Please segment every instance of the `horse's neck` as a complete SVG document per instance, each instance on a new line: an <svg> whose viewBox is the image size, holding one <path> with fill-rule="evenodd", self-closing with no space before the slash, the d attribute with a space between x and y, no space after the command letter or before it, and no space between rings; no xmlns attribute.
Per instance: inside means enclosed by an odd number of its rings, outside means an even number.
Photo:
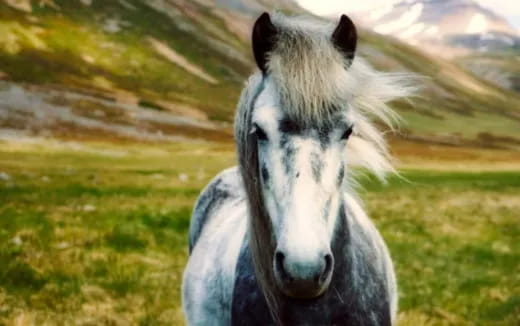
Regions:
<svg viewBox="0 0 520 326"><path fill-rule="evenodd" d="M352 222L348 220L353 218L349 213L347 203L343 202L339 210L333 237L331 244L331 248L334 258L334 273L331 281L330 288L342 293L349 290L349 280L353 274L352 268L353 270L352 259L356 249L352 247L352 239L350 226Z"/></svg>

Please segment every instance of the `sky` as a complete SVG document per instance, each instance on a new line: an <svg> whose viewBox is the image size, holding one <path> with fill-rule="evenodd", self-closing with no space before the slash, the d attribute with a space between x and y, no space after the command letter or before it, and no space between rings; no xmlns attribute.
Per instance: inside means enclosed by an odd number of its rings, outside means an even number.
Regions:
<svg viewBox="0 0 520 326"><path fill-rule="evenodd" d="M393 2L397 2L400 0L364 0L360 1L356 0L296 0L301 6L318 15L323 15L325 16L337 14L342 12L347 13L376 7L387 6ZM484 7L490 9L499 14L504 16L516 29L520 31L520 0L474 0Z"/></svg>

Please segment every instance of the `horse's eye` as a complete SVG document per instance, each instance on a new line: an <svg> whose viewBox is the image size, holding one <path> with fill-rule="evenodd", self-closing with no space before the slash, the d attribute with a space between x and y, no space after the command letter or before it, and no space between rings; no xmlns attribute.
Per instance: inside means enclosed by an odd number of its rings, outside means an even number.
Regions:
<svg viewBox="0 0 520 326"><path fill-rule="evenodd" d="M255 125L255 130L254 132L258 140L265 141L269 140L268 139L267 135L260 127L256 126Z"/></svg>
<svg viewBox="0 0 520 326"><path fill-rule="evenodd" d="M347 140L350 136L352 134L353 128L354 127L349 127L342 135L341 139L343 140Z"/></svg>

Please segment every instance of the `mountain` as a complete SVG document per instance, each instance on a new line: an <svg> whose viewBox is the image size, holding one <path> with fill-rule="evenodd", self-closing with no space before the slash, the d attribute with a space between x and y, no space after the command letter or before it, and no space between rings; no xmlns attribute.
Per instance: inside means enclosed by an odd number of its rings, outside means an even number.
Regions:
<svg viewBox="0 0 520 326"><path fill-rule="evenodd" d="M254 18L259 12L275 6L281 10L298 13L303 11L291 2L233 0L0 0L0 137L57 137L71 139L170 141L193 139L229 141L233 138L231 125L237 100L245 79L255 69L251 55L249 37ZM434 143L455 146L475 146L519 148L518 132L520 125L520 96L479 78L452 62L425 53L394 38L360 29L360 53L379 69L387 71L408 71L424 76L422 94L411 103L406 101L394 103L405 122L399 139L419 143Z"/></svg>
<svg viewBox="0 0 520 326"><path fill-rule="evenodd" d="M517 31L503 18L472 0L407 0L363 13L359 17L377 33L395 36L413 45L428 46L445 57L466 54L471 51L488 52L493 52L514 49L520 49L520 38Z"/></svg>
<svg viewBox="0 0 520 326"><path fill-rule="evenodd" d="M53 134L100 136L110 134L125 138L130 136L146 139L170 139L165 136L172 133L178 136L221 139L223 132L230 139L230 131L220 131L221 122L230 121L243 78L250 73L252 65L247 44L228 27L217 7L207 5L202 1L71 0L27 1L1 0L0 6L0 74L5 81L2 89L4 112L4 127L15 129L28 124L30 133L49 132ZM42 115L45 119L29 119L33 113ZM168 114L182 119L165 119ZM37 106L26 103L29 99L34 100Z"/></svg>
<svg viewBox="0 0 520 326"><path fill-rule="evenodd" d="M367 27L380 34L395 37L407 43L418 47L428 52L457 62L460 66L478 76L500 87L519 92L520 74L518 67L518 60L520 53L520 35L503 17L481 6L473 0L406 0L356 14L357 19Z"/></svg>
<svg viewBox="0 0 520 326"><path fill-rule="evenodd" d="M458 64L476 75L501 87L520 93L520 55L508 53L477 53L475 54L457 58L455 60Z"/></svg>
<svg viewBox="0 0 520 326"><path fill-rule="evenodd" d="M216 0L215 4L220 7L229 9L234 11L243 13L251 16L258 15L265 11L269 11L275 9L285 11L290 11L297 12L302 10L295 1L291 0L262 0L258 1L254 0Z"/></svg>

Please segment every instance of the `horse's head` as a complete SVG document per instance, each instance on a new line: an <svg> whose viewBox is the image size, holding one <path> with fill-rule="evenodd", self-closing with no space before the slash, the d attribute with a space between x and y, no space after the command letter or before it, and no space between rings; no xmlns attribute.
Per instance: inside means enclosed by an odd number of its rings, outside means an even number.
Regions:
<svg viewBox="0 0 520 326"><path fill-rule="evenodd" d="M329 286L334 268L334 259L331 248L336 220L341 204L342 189L345 177L345 147L354 126L347 114L348 100L337 101L342 94L335 93L335 84L337 76L330 75L335 69L346 70L352 61L357 41L355 27L347 17L343 16L338 25L320 38L307 39L296 30L286 30L273 24L268 14L263 14L256 23L253 32L253 47L256 61L263 75L263 88L257 95L249 122L249 137L256 149L257 171L261 196L273 238L272 268L276 285L285 295L298 298L313 298L323 293ZM328 50L319 46L316 42L328 43ZM325 66L318 65L321 60Z"/></svg>
<svg viewBox="0 0 520 326"><path fill-rule="evenodd" d="M329 287L340 258L332 255L337 232L344 232L345 223L337 223L343 203L342 190L349 179L350 172L346 167L354 164L361 165L381 177L392 168L388 159L386 143L382 134L370 120L374 117L391 126L392 112L387 103L396 98L405 97L415 91L409 75L376 72L358 56L354 61L357 39L356 30L351 20L344 15L337 25L305 18L263 14L254 25L252 41L254 55L260 71L251 77L242 94L238 107L235 123L235 131L240 167L248 200L250 216L249 242L257 278L275 318L283 296L311 299L323 294Z"/></svg>

